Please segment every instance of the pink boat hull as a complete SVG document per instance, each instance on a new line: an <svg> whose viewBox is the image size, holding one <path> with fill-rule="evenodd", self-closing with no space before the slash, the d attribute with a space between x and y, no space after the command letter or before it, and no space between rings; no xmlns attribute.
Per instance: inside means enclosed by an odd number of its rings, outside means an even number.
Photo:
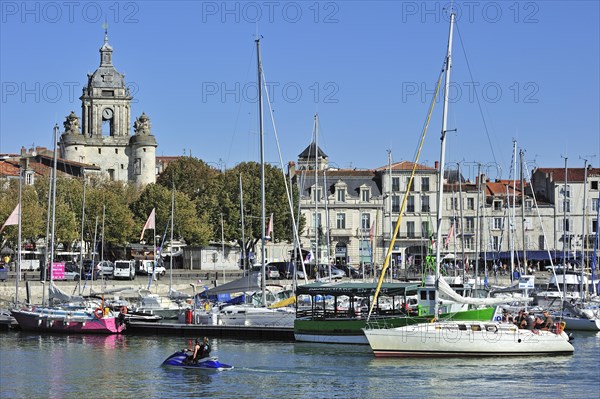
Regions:
<svg viewBox="0 0 600 399"><path fill-rule="evenodd" d="M84 320L80 319L73 319L69 317L61 317L62 312L55 316L51 313L41 313L36 311L22 310L12 310L11 312L21 328L26 331L61 333L84 334L116 334L121 332L125 329L125 325L118 322L117 317L101 317L103 318L90 317Z"/></svg>

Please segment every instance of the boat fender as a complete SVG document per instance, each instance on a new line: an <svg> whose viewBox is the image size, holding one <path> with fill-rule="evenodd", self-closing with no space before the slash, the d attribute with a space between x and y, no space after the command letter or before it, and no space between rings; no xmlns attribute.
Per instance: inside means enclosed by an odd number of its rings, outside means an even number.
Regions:
<svg viewBox="0 0 600 399"><path fill-rule="evenodd" d="M93 313L96 318L100 319L102 318L104 314L102 309L100 308L96 308Z"/></svg>
<svg viewBox="0 0 600 399"><path fill-rule="evenodd" d="M495 317L495 321L502 321L502 316L499 315Z"/></svg>

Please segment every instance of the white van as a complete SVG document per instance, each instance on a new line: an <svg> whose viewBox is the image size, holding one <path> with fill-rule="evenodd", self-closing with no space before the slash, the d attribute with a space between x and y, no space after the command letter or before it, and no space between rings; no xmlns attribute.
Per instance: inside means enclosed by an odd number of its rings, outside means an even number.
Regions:
<svg viewBox="0 0 600 399"><path fill-rule="evenodd" d="M116 279L120 278L125 279L134 280L135 276L135 265L133 260L118 260L114 262L114 266L113 277Z"/></svg>
<svg viewBox="0 0 600 399"><path fill-rule="evenodd" d="M164 276L166 274L166 270L164 266L162 266L162 262L154 268L154 260L136 260L136 270L137 274L141 274L148 275L152 274L153 270L157 278Z"/></svg>

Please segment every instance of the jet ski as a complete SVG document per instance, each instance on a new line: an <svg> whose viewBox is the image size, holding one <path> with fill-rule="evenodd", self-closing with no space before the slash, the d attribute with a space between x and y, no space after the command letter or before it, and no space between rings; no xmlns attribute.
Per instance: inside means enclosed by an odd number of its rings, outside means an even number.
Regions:
<svg viewBox="0 0 600 399"><path fill-rule="evenodd" d="M217 371L224 371L233 369L233 366L219 362L217 357L207 357L200 359L196 362L192 362L184 350L176 352L167 358L162 364L163 366L178 367L188 369L195 369Z"/></svg>

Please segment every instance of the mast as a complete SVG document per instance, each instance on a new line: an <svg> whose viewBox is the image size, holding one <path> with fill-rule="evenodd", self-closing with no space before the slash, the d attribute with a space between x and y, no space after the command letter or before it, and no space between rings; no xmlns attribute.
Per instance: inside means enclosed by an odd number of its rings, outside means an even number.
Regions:
<svg viewBox="0 0 600 399"><path fill-rule="evenodd" d="M561 299L565 300L566 296L566 291L567 287L566 280L566 269L567 267L566 256L567 246L566 248L567 236L567 220L566 216L567 204L567 192L568 170L567 165L568 157L564 157L565 161L565 171L563 197L563 279L565 296Z"/></svg>
<svg viewBox="0 0 600 399"><path fill-rule="evenodd" d="M317 271L316 273L319 273L318 267L319 263L319 228L322 224L317 222L319 222L318 211L318 202L320 199L318 195L318 162L317 158L318 154L318 114L315 114L314 117L315 141L315 171L314 175L315 179L315 244L315 267ZM324 189L322 194L325 195Z"/></svg>
<svg viewBox="0 0 600 399"><path fill-rule="evenodd" d="M84 272L83 265L83 257L84 235L84 230L85 210L86 188L86 180L84 175L83 182L83 194L82 207L81 230L80 253L79 279L79 284L78 282L79 290L79 295L82 295L81 277ZM91 275L93 279L93 271L94 265L92 265L90 271Z"/></svg>
<svg viewBox="0 0 600 399"><path fill-rule="evenodd" d="M525 205L524 207L525 199L524 179L523 166L523 158L524 154L522 148L519 152L520 160L520 180L521 202L521 215L522 221L521 225L522 229L522 234L523 256L523 273L528 275L527 252L526 238L525 211Z"/></svg>
<svg viewBox="0 0 600 399"><path fill-rule="evenodd" d="M262 69L260 49L260 37L255 40L256 44L257 56L258 92L258 101L259 123L260 145L260 161L261 167L260 172L261 184L261 245L262 267L261 279L262 295L262 305L266 307L266 286L265 263L266 259L265 242L265 220L266 216L265 205L265 182L264 159L264 141L263 118L262 89Z"/></svg>
<svg viewBox="0 0 600 399"><path fill-rule="evenodd" d="M171 209L171 224L170 245L171 249L170 264L170 272L169 289L169 293L171 293L172 289L173 278L172 274L173 266L174 244L173 240L174 220L174 208L175 200L174 202L175 185L173 180L172 184L172 188Z"/></svg>
<svg viewBox="0 0 600 399"><path fill-rule="evenodd" d="M22 190L23 172L22 163L19 169L19 181L18 204L19 207L18 212L18 241L17 264L17 269L16 267L17 274L16 279L15 302L15 306L19 307L18 306L19 301L18 297L19 293L19 282L21 278L21 267L22 245Z"/></svg>
<svg viewBox="0 0 600 399"><path fill-rule="evenodd" d="M510 281L513 282L514 274L514 250L515 238L514 240L515 233L514 228L515 212L514 208L516 204L516 189L515 191L516 183L516 140L513 140L513 144L512 171L513 175L512 196L512 205L509 211L509 234L510 256Z"/></svg>
<svg viewBox="0 0 600 399"><path fill-rule="evenodd" d="M460 166L460 162L458 162L458 177L457 175L459 186L459 206L461 233L461 244L462 270L462 277L463 283L465 280L465 262L466 258L465 251L465 244L463 222L463 212L462 189L462 178ZM455 267L456 265L456 257L455 259Z"/></svg>
<svg viewBox="0 0 600 399"><path fill-rule="evenodd" d="M331 261L330 263L331 250L330 245L329 220L328 201L327 196L324 196L325 212L325 218L326 240L326 247L328 270L329 276L331 280ZM324 168L323 173L323 178L325 190L327 186L326 171Z"/></svg>
<svg viewBox="0 0 600 399"><path fill-rule="evenodd" d="M246 263L245 240L245 235L244 212L243 194L242 183L242 177L241 172L239 176L240 199L240 203L241 225L242 247L242 267L245 276L246 267Z"/></svg>
<svg viewBox="0 0 600 399"><path fill-rule="evenodd" d="M444 96L442 120L441 139L441 144L440 159L438 177L437 219L436 257L435 280L436 287L435 294L435 298L434 315L437 316L439 311L438 296L438 289L440 274L440 257L442 238L442 222L444 173L445 153L445 146L447 127L448 99L450 86L451 56L452 47L453 29L455 18L455 13L451 11L450 18L449 38L448 40L447 53L445 65L445 79Z"/></svg>
<svg viewBox="0 0 600 399"><path fill-rule="evenodd" d="M479 257L479 253L482 249L482 240L483 232L483 226L481 217L480 212L481 206L480 202L481 196L481 182L482 178L481 171L481 163L478 163L478 177L477 194L476 227L475 225L477 239L475 243L476 244L475 257L475 287L477 291L480 288L478 278Z"/></svg>
<svg viewBox="0 0 600 399"><path fill-rule="evenodd" d="M55 233L55 219L56 197L56 190L57 168L57 139L59 127L57 123L54 128L54 135L53 170L52 193L51 220L50 261L50 275L48 287L48 299L50 302L50 287L53 282L52 269L54 261Z"/></svg>
<svg viewBox="0 0 600 399"><path fill-rule="evenodd" d="M584 159L584 181L583 204L583 210L582 233L582 259L581 268L580 291L580 297L582 301L584 297L584 274L585 258L586 228L586 222L587 196L586 198L587 190L587 159Z"/></svg>

